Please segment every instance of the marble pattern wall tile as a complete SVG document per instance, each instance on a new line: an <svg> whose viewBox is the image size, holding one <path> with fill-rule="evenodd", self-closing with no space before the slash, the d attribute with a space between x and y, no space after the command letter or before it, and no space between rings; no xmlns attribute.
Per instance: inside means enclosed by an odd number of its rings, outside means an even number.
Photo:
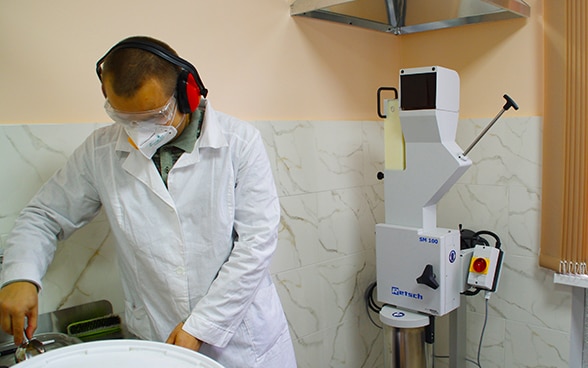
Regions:
<svg viewBox="0 0 588 368"><path fill-rule="evenodd" d="M383 333L369 320L363 300L364 291L375 279L375 224L384 222L384 188L375 175L384 168L383 124L379 122L313 121L253 122L259 128L269 156L280 198L282 215L278 248L272 261L271 272L288 318L300 368L331 367L383 367ZM568 287L553 284L550 273L538 267L541 172L541 119L503 117L469 155L474 164L438 204L438 226L456 228L460 223L473 230L488 229L500 234L506 255L499 291L489 301L488 321L481 351L481 361L484 367L566 366L569 346L568 338L571 296ZM74 149L98 124L0 126L0 149L3 177L17 179L0 181L0 237L8 232L17 214L42 183L61 166ZM41 312L100 299L110 299L118 313L123 310L122 293L118 277L114 243L106 219L102 215L59 245L54 261L45 278L41 299ZM474 360L486 309L481 296L467 301L467 357ZM457 142L465 148L489 121L485 119L467 119L459 122ZM437 339L450 339L442 327L437 333Z"/></svg>
<svg viewBox="0 0 588 368"><path fill-rule="evenodd" d="M383 188L383 182L378 177L378 173L384 171L385 167L385 153L384 128L383 123L364 122L362 128L363 132L364 148L363 147L364 155L363 160L364 174L364 184ZM381 197L380 201L383 201L383 197Z"/></svg>
<svg viewBox="0 0 588 368"><path fill-rule="evenodd" d="M0 182L0 192L2 196L2 205L0 209L0 233L6 233L12 228L16 216L40 187L56 170L62 166L73 151L90 132L97 128L98 124L78 124L56 125L8 125L0 126L0 155L2 159L2 166L1 170L3 178Z"/></svg>
<svg viewBox="0 0 588 368"><path fill-rule="evenodd" d="M363 239L360 225L363 213L368 213L366 207L366 202L363 196L363 189L359 187L347 189L330 191L319 193L318 197L319 219L319 237L320 241L330 258L339 257L364 251L373 245ZM376 222L371 223L375 229Z"/></svg>
<svg viewBox="0 0 588 368"><path fill-rule="evenodd" d="M262 134L265 139L266 146L270 152L270 156L273 160L274 176L280 196L285 196L317 192L319 187L320 173L318 168L319 164L317 159L318 155L315 139L313 125L309 122L284 122L280 124L269 124L266 129L262 129Z"/></svg>
<svg viewBox="0 0 588 368"><path fill-rule="evenodd" d="M317 194L305 194L280 198L281 212L281 222L278 245L277 249L273 257L271 267L272 273L280 272L298 268L304 265L310 264L321 258L322 251L318 233L318 203Z"/></svg>
<svg viewBox="0 0 588 368"><path fill-rule="evenodd" d="M369 274L375 271L373 264L369 265L364 252L339 259L322 263L275 275L277 286L287 314L292 320L292 333L299 338L339 324L346 320L353 319L363 312L362 287L368 285L366 281Z"/></svg>
<svg viewBox="0 0 588 368"><path fill-rule="evenodd" d="M466 229L493 231L500 236L505 258L498 290L489 301L489 318L488 327L481 353L481 362L484 367L532 367L545 366L566 367L569 348L568 337L571 319L571 295L568 287L553 284L552 272L539 267L538 263L540 228L541 148L542 122L540 118L505 118L501 119L478 144L469 155L473 162L472 166L441 201L438 206L438 220L444 226L453 226L457 223L463 223ZM467 300L468 320L467 333L469 358L475 357L474 347L481 329L480 323L485 317L484 297L472 297ZM457 137L458 145L467 147L487 124L487 120L460 120ZM487 239L493 244L492 238Z"/></svg>
<svg viewBox="0 0 588 368"><path fill-rule="evenodd" d="M467 324L468 332L467 337L466 354L471 361L477 361L480 344L480 340L482 337L482 344L480 358L480 365L485 368L499 368L508 367L505 363L505 349L507 348L505 335L506 331L506 319L489 315L484 327L485 317L484 313L467 313ZM466 366L472 366L472 364L466 364Z"/></svg>
<svg viewBox="0 0 588 368"><path fill-rule="evenodd" d="M535 117L525 118L513 118L505 115L493 126L468 155L473 163L472 167L466 172L460 182L472 184L505 185L516 185L534 188L540 187L541 179L541 136L542 130L540 118ZM459 123L456 140L461 147L467 147L489 122L489 119L463 119Z"/></svg>
<svg viewBox="0 0 588 368"><path fill-rule="evenodd" d="M304 337L299 340L295 348L299 368L338 367L376 368L383 367L382 342L382 334L371 331L366 331L366 326L370 327L370 323L364 315L355 320L349 321Z"/></svg>
<svg viewBox="0 0 588 368"><path fill-rule="evenodd" d="M509 235L508 239L509 249L509 254L530 257L538 257L539 253L540 231L541 214L540 211L540 189L532 187L510 186L508 195L509 201L509 215L508 222Z"/></svg>
<svg viewBox="0 0 588 368"><path fill-rule="evenodd" d="M505 363L504 367L569 367L569 337L567 332L552 330L532 325L521 323L513 322L507 324L505 338Z"/></svg>
<svg viewBox="0 0 588 368"><path fill-rule="evenodd" d="M362 124L354 121L346 122L322 122L318 124L313 124L314 130L314 139L317 156L317 172L318 186L316 190L321 191L362 186L364 183L364 152L363 150L364 146Z"/></svg>
<svg viewBox="0 0 588 368"><path fill-rule="evenodd" d="M560 331L569 332L570 324L571 296L567 287L562 287L553 283L553 277L551 273L538 267L536 258L513 256L505 260L501 282L497 293L492 296L490 303L493 313L511 321L519 322ZM471 311L482 313L482 298L472 298L468 305Z"/></svg>
<svg viewBox="0 0 588 368"><path fill-rule="evenodd" d="M439 203L437 210L438 218L438 227L443 227L457 229L461 223L464 229L470 229L475 231L484 229L495 231L502 239L509 235L503 231L507 229L508 221L508 189L503 186L479 185L467 185L458 183L443 197Z"/></svg>
<svg viewBox="0 0 588 368"><path fill-rule="evenodd" d="M383 129L380 124L366 123L352 121L314 122L285 121L276 123L258 122L254 123L261 133L269 153L278 190L281 196L286 196L360 186L367 184L375 184L378 163L383 163L383 142L381 135L373 147L366 142L366 138L376 138ZM377 161L372 160L379 150L382 154Z"/></svg>

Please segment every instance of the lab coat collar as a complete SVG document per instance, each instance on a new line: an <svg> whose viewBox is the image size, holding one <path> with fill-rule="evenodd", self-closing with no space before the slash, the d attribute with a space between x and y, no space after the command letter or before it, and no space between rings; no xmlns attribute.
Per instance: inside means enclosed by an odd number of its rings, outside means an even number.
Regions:
<svg viewBox="0 0 588 368"><path fill-rule="evenodd" d="M197 148L219 148L228 146L228 143L220 127L219 120L219 115L208 100L202 99L205 106L205 111L202 128L201 136L196 145Z"/></svg>
<svg viewBox="0 0 588 368"><path fill-rule="evenodd" d="M136 149L132 146L128 140L128 136L121 124L113 123L114 127L118 128L118 136L115 148L116 151L129 152L136 151Z"/></svg>
<svg viewBox="0 0 588 368"><path fill-rule="evenodd" d="M127 172L135 177L147 186L166 203L173 208L173 201L153 163L148 159L138 150L133 147L128 140L128 136L120 124L115 124L118 128L118 136L115 148L116 152L128 152L128 156L123 159L122 166Z"/></svg>
<svg viewBox="0 0 588 368"><path fill-rule="evenodd" d="M146 159L140 152L132 146L128 140L128 136L124 130L120 125L116 124L118 131L118 136L115 148L117 152L128 152L128 155L122 164L125 170L152 189L164 202L173 207L173 201L160 176L155 167L152 163L146 163ZM196 164L200 158L200 149L205 148L211 148L215 149L228 146L228 142L224 135L219 122L219 113L215 111L207 100L204 99L200 102L204 104L205 110L202 126L201 134L196 143L195 149L191 153L185 152L176 163L174 167L178 168Z"/></svg>
<svg viewBox="0 0 588 368"><path fill-rule="evenodd" d="M227 147L228 143L219 123L219 114L215 111L207 100L202 99L201 106L205 108L200 136L196 142L195 149L191 152L185 152L178 160L174 166L176 168L186 167L197 163L200 159L200 149L209 148L217 149L223 147Z"/></svg>

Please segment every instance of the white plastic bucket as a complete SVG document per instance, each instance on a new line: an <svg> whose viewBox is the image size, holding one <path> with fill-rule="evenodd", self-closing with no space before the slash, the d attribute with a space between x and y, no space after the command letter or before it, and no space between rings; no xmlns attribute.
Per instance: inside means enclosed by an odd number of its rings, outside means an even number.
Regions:
<svg viewBox="0 0 588 368"><path fill-rule="evenodd" d="M136 368L223 368L223 366L208 357L194 351L173 345L156 342L137 340L105 340L78 344L65 347L43 353L14 366L20 368L96 368L113 367Z"/></svg>

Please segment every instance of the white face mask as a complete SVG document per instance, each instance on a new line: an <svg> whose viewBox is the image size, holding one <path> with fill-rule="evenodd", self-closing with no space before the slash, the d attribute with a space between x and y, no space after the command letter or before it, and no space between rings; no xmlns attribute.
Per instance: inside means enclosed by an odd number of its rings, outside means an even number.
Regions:
<svg viewBox="0 0 588 368"><path fill-rule="evenodd" d="M170 125L142 124L136 124L132 125L125 125L124 128L127 134L134 144L135 146L146 158L151 159L157 150L159 148L169 142L176 136L177 132L176 128Z"/></svg>
<svg viewBox="0 0 588 368"><path fill-rule="evenodd" d="M169 142L177 135L177 129L169 124L175 117L176 111L176 100L173 95L162 108L141 112L126 112L117 110L112 107L107 99L105 103L105 109L108 114L114 121L123 125L126 132L129 137L129 142L147 158L151 160L157 149Z"/></svg>

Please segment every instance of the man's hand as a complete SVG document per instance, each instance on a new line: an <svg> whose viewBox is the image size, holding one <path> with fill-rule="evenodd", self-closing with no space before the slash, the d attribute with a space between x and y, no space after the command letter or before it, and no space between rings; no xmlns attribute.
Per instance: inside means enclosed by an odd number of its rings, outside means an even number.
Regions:
<svg viewBox="0 0 588 368"><path fill-rule="evenodd" d="M24 282L15 282L7 285L0 290L0 326L4 332L13 335L14 342L17 346L23 343L23 331L25 331L25 316L28 322L26 328L26 332L27 337L32 337L37 327L38 307L38 293L36 285L30 282L22 281Z"/></svg>
<svg viewBox="0 0 588 368"><path fill-rule="evenodd" d="M183 323L179 323L174 329L171 333L166 342L167 343L180 346L196 351L200 349L202 342L193 336L189 334L182 329Z"/></svg>

